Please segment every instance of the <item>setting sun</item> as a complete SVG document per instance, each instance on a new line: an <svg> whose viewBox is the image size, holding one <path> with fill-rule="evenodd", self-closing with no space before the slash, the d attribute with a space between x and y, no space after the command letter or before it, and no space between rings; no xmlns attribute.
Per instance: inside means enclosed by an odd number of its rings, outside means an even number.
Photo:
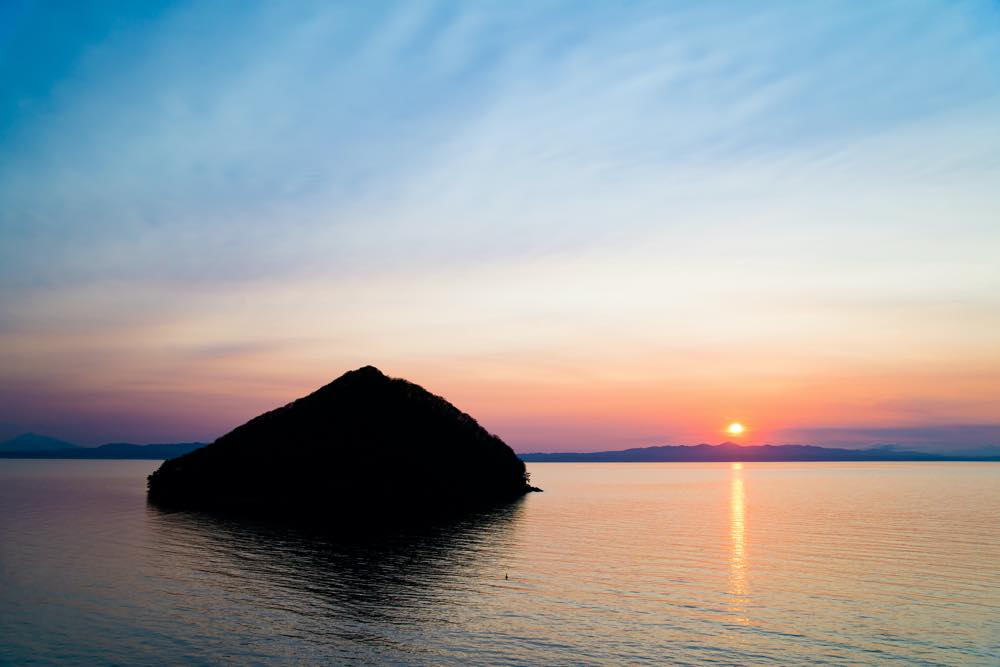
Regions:
<svg viewBox="0 0 1000 667"><path fill-rule="evenodd" d="M726 429L727 434L734 436L738 436L742 435L745 431L745 427L741 423L737 422L733 422L728 425Z"/></svg>

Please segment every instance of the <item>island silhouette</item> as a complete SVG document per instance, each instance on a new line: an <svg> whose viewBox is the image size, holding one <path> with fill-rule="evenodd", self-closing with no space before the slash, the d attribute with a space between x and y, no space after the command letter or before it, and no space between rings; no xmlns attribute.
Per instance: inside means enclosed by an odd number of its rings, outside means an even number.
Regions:
<svg viewBox="0 0 1000 667"><path fill-rule="evenodd" d="M319 515L331 523L364 521L371 517L401 519L480 508L513 500L533 490L524 464L508 445L446 400L404 379L390 378L371 365L351 371L309 395L253 419L206 446L163 463L148 479L149 502L165 507L231 510L289 516Z"/></svg>

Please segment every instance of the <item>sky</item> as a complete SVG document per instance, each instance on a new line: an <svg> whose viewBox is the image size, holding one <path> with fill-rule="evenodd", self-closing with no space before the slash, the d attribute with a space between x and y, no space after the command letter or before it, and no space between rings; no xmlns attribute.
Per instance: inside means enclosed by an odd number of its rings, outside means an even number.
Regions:
<svg viewBox="0 0 1000 667"><path fill-rule="evenodd" d="M965 450L1000 444L1000 5L994 2L547 2L8 2L0 9L0 436L31 430L85 444L211 440L259 413L306 394L352 368L370 364L443 395L519 451L577 451L721 441L731 420L748 427L740 441Z"/></svg>

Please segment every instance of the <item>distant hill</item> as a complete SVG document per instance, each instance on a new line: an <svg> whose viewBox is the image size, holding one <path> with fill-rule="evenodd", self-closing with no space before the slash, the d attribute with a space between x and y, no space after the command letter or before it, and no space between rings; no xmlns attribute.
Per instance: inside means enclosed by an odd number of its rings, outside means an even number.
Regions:
<svg viewBox="0 0 1000 667"><path fill-rule="evenodd" d="M33 433L25 433L0 443L0 453L5 452L34 452L48 450L65 450L78 448L78 446L71 443L50 437Z"/></svg>
<svg viewBox="0 0 1000 667"><path fill-rule="evenodd" d="M204 446L204 443L184 443L139 445L127 443L114 443L102 445L98 447L80 447L42 436L35 436L62 446L39 449L6 449L6 443L0 444L0 458L89 459L121 459L156 460L174 458ZM22 436L6 442L16 442Z"/></svg>
<svg viewBox="0 0 1000 667"><path fill-rule="evenodd" d="M963 457L879 448L862 450L830 448L807 445L764 445L742 446L729 442L716 445L701 444L697 445L656 446L615 451L552 453L528 453L519 455L522 460L528 462L708 462L855 461L917 461L1000 460L1000 456L986 457Z"/></svg>
<svg viewBox="0 0 1000 667"><path fill-rule="evenodd" d="M307 516L331 527L357 522L379 524L511 501L531 491L524 464L508 446L447 400L403 379L389 377L370 365L346 374L307 396L259 416L199 450L166 462L149 477L149 498L154 503L167 506L262 512L292 518Z"/></svg>

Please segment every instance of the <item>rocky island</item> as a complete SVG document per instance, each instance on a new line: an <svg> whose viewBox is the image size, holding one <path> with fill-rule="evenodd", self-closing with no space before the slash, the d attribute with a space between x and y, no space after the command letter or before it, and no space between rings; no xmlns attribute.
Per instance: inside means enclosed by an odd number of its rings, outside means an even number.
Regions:
<svg viewBox="0 0 1000 667"><path fill-rule="evenodd" d="M388 377L376 368L368 366L349 372L311 394L255 418L204 447L165 462L148 479L148 497L154 504L179 508L220 509L298 515L320 515L332 523L377 517L381 519L469 509L510 501L532 490L524 465L511 448L449 402L406 380Z"/></svg>

